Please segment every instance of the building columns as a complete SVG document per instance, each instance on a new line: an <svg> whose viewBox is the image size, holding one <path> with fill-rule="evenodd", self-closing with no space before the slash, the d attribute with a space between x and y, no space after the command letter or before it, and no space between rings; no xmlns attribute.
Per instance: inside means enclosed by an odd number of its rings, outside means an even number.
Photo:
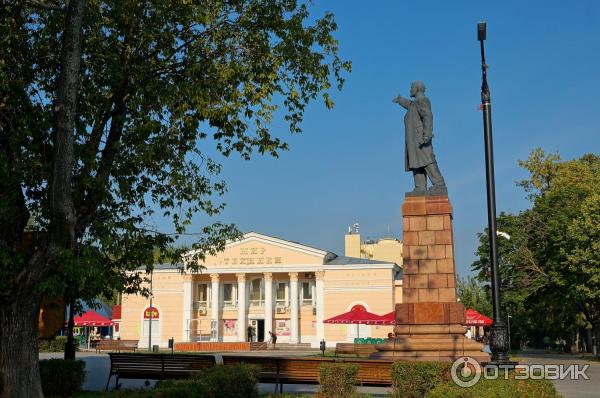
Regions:
<svg viewBox="0 0 600 398"><path fill-rule="evenodd" d="M316 317L317 339L319 341L323 340L325 336L324 325L323 321L324 319L324 277L325 271L315 271L316 287Z"/></svg>
<svg viewBox="0 0 600 398"><path fill-rule="evenodd" d="M211 279L212 283L211 288L211 341L219 341L219 286L219 274L210 274Z"/></svg>
<svg viewBox="0 0 600 398"><path fill-rule="evenodd" d="M290 308L291 328L290 343L295 344L299 342L299 305L298 300L299 296L298 291L298 273L296 272L289 273L290 279Z"/></svg>
<svg viewBox="0 0 600 398"><path fill-rule="evenodd" d="M272 273L264 273L265 299L264 312L265 310L265 340L269 331L274 332L273 327L273 293L272 286L273 288L272 277Z"/></svg>
<svg viewBox="0 0 600 398"><path fill-rule="evenodd" d="M192 276L184 276L183 289L183 302L182 331L181 342L191 342L191 337L190 339L191 334L192 304L193 299Z"/></svg>
<svg viewBox="0 0 600 398"><path fill-rule="evenodd" d="M243 273L236 274L238 281L237 298L238 312L237 327L238 337L238 341L242 342L246 341L246 281L246 275Z"/></svg>

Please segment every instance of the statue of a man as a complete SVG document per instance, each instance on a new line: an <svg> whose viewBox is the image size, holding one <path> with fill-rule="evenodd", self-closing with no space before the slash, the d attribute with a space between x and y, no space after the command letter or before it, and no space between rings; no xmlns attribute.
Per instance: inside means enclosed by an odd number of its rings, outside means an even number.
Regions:
<svg viewBox="0 0 600 398"><path fill-rule="evenodd" d="M425 95L425 84L420 81L416 81L411 84L410 96L414 98L412 101L399 95L392 100L408 110L404 117L405 131L405 170L413 172L415 187L413 191L405 193L409 196L432 195L447 195L447 188L436 161L432 146L433 130L433 118L430 101ZM427 190L427 176L433 185Z"/></svg>

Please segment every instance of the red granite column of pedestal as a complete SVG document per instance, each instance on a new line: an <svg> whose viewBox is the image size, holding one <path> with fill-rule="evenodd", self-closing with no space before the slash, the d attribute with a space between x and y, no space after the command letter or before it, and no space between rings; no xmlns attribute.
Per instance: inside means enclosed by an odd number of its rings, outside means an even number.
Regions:
<svg viewBox="0 0 600 398"><path fill-rule="evenodd" d="M452 227L452 208L447 196L420 197L408 197L402 207L403 219L403 248L404 266L403 303L443 302L456 303L456 297Z"/></svg>
<svg viewBox="0 0 600 398"><path fill-rule="evenodd" d="M394 357L416 360L451 360L464 355L472 356L481 361L488 360L488 355L481 352L482 344L463 337L465 318L464 306L457 301L452 222L452 208L447 196L421 196L419 197L407 197L402 207L403 219L403 302L396 305L396 315L395 338L377 346L378 352L371 356L379 358Z"/></svg>

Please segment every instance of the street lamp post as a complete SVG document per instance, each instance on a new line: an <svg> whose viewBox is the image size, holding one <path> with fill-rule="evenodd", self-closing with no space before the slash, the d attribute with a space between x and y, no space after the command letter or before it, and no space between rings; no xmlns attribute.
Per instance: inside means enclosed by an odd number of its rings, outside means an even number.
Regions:
<svg viewBox="0 0 600 398"><path fill-rule="evenodd" d="M491 360L489 364L494 365L501 365L510 363L508 355L508 338L507 327L501 317L500 294L500 279L498 261L498 253L497 238L494 169L491 112L491 99L487 79L487 67L485 60L484 42L486 38L486 23L481 21L478 25L478 39L480 43L482 67L482 76L481 99L483 115L485 153L488 218L488 235L489 239L492 286L493 322L490 335Z"/></svg>

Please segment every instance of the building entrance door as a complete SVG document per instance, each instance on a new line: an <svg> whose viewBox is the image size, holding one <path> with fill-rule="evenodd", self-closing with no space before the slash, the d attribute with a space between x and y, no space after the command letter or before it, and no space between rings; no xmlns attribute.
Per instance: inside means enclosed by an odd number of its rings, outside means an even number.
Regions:
<svg viewBox="0 0 600 398"><path fill-rule="evenodd" d="M264 326L265 328L265 323L264 319L260 319L258 320L257 321L257 340L258 342L262 342L264 341L265 333Z"/></svg>

